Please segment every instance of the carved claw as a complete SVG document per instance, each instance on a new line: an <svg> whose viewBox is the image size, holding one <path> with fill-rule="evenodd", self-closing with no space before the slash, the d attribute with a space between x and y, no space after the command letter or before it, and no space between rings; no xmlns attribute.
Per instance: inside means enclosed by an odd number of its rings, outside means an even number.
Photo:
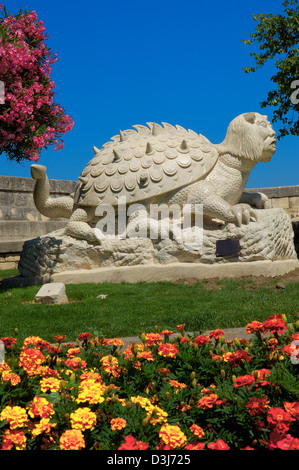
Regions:
<svg viewBox="0 0 299 470"><path fill-rule="evenodd" d="M47 169L45 166L36 164L32 164L34 165L31 165L31 174L32 178L36 180L38 179L42 179L46 176L45 175Z"/></svg>
<svg viewBox="0 0 299 470"><path fill-rule="evenodd" d="M239 227L243 224L248 225L252 217L255 220L257 220L257 215L253 208L247 204L238 204L234 206L231 208L233 214L237 225Z"/></svg>

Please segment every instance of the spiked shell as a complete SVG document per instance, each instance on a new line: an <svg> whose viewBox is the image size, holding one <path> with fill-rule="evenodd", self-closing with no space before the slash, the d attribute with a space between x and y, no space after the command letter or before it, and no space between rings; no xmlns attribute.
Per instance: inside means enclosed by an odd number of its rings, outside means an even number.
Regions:
<svg viewBox="0 0 299 470"><path fill-rule="evenodd" d="M163 126L155 123L147 123L147 126L138 125L132 126L136 128L124 131L115 136L99 150L94 146L94 156L81 173L75 194L75 201L82 206L97 206L102 203L116 205L120 196L126 196L127 203L134 203L165 194L190 184L202 178L211 171L218 158L218 153L215 146L208 141L205 137L190 130L164 123Z"/></svg>

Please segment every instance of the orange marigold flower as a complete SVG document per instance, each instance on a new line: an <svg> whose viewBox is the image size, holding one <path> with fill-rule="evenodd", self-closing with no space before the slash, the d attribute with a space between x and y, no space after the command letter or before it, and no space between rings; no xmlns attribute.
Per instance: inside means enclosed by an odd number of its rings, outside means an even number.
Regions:
<svg viewBox="0 0 299 470"><path fill-rule="evenodd" d="M299 439L297 438L292 437L289 433L286 437L280 440L276 443L276 447L279 449L284 450L299 450Z"/></svg>
<svg viewBox="0 0 299 470"><path fill-rule="evenodd" d="M248 400L248 401L245 406L248 410L250 415L253 416L265 413L269 407L269 402L268 398L259 398L253 397Z"/></svg>
<svg viewBox="0 0 299 470"><path fill-rule="evenodd" d="M294 418L299 420L299 402L284 402L284 407L287 412Z"/></svg>
<svg viewBox="0 0 299 470"><path fill-rule="evenodd" d="M186 435L182 432L179 426L175 425L163 424L160 430L159 435L160 438L162 443L169 446L170 449L174 449L181 448L186 444L187 439Z"/></svg>
<svg viewBox="0 0 299 470"><path fill-rule="evenodd" d="M66 366L69 367L75 371L79 369L85 369L87 365L86 361L83 360L79 357L71 357L73 358L68 358L65 362Z"/></svg>
<svg viewBox="0 0 299 470"><path fill-rule="evenodd" d="M19 359L19 366L23 368L28 375L31 376L39 375L41 372L41 366L45 361L45 359L41 351L37 349L27 348L26 348L21 351Z"/></svg>
<svg viewBox="0 0 299 470"><path fill-rule="evenodd" d="M167 344L162 344L158 346L158 354L163 356L164 357L168 357L175 358L179 351L177 345L175 344L165 343Z"/></svg>
<svg viewBox="0 0 299 470"><path fill-rule="evenodd" d="M190 426L190 429L193 434L198 437L201 438L204 436L204 430L199 426L195 424L194 424Z"/></svg>
<svg viewBox="0 0 299 470"><path fill-rule="evenodd" d="M198 404L197 402L197 407L205 409L207 409L214 408L212 407L216 404L217 405L222 403L222 400L218 400L218 395L212 393L199 399Z"/></svg>
<svg viewBox="0 0 299 470"><path fill-rule="evenodd" d="M39 349L48 347L50 344L49 342L37 336L30 336L25 339L23 343L24 348L28 348L30 346L34 346Z"/></svg>
<svg viewBox="0 0 299 470"><path fill-rule="evenodd" d="M83 435L81 431L76 429L72 429L64 432L60 438L60 448L63 450L80 450L84 448L85 446L85 441Z"/></svg>
<svg viewBox="0 0 299 470"><path fill-rule="evenodd" d="M72 347L68 349L67 353L67 357L75 357L77 355L81 353L81 351L80 347Z"/></svg>
<svg viewBox="0 0 299 470"><path fill-rule="evenodd" d="M145 340L145 346L150 346L162 343L163 338L161 334L157 333L150 333L146 335Z"/></svg>
<svg viewBox="0 0 299 470"><path fill-rule="evenodd" d="M26 447L26 443L27 439L23 431L17 430L10 430L6 429L2 437L2 445L1 450L10 450L14 448L17 450L24 450Z"/></svg>
<svg viewBox="0 0 299 470"><path fill-rule="evenodd" d="M186 384L182 383L179 382L173 379L170 379L169 382L170 385L177 390L184 388L188 387L187 386Z"/></svg>
<svg viewBox="0 0 299 470"><path fill-rule="evenodd" d="M31 418L39 417L44 418L50 418L55 412L53 408L53 406L46 398L36 396L38 397L34 397L30 404L30 407L28 413Z"/></svg>
<svg viewBox="0 0 299 470"><path fill-rule="evenodd" d="M110 355L109 355L101 358L101 362L104 370L105 370L105 372L114 377L119 377L121 372L121 369L118 363L118 359Z"/></svg>
<svg viewBox="0 0 299 470"><path fill-rule="evenodd" d="M45 377L40 381L40 385L41 391L45 393L48 391L52 392L56 392L59 391L60 387L60 380L54 377Z"/></svg>
<svg viewBox="0 0 299 470"><path fill-rule="evenodd" d="M119 346L120 347L124 346L124 342L120 339L116 338L111 338L113 339L104 339L102 340L102 344L109 346L111 345L115 347Z"/></svg>
<svg viewBox="0 0 299 470"><path fill-rule="evenodd" d="M263 332L263 323L258 321L254 321L248 324L247 323L246 329L246 333L248 334L252 334L256 332Z"/></svg>
<svg viewBox="0 0 299 470"><path fill-rule="evenodd" d="M94 429L96 424L97 418L96 414L93 412L87 407L82 407L84 408L78 408L75 412L71 413L70 417L72 429L76 429L79 430L84 431L87 429L93 430Z"/></svg>
<svg viewBox="0 0 299 470"><path fill-rule="evenodd" d="M213 442L209 443L207 447L210 449L215 450L228 450L231 448L221 439L219 439L215 442Z"/></svg>
<svg viewBox="0 0 299 470"><path fill-rule="evenodd" d="M28 417L27 413L25 409L19 406L6 406L2 411L0 415L0 420L2 421L6 419L8 424L10 425L10 429L14 429L22 427L27 425L28 421Z"/></svg>
<svg viewBox="0 0 299 470"><path fill-rule="evenodd" d="M182 332L184 329L186 325L185 322L184 324L180 324L175 327L177 329Z"/></svg>
<svg viewBox="0 0 299 470"><path fill-rule="evenodd" d="M140 351L142 352L137 352L137 358L140 359L145 359L149 361L154 361L155 359L151 351Z"/></svg>
<svg viewBox="0 0 299 470"><path fill-rule="evenodd" d="M110 424L111 428L113 431L118 430L120 430L126 427L126 420L122 418L112 418Z"/></svg>

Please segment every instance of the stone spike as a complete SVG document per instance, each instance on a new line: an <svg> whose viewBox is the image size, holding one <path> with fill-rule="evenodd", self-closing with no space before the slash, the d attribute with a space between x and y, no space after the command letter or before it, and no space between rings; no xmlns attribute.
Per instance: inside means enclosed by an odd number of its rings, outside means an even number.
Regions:
<svg viewBox="0 0 299 470"><path fill-rule="evenodd" d="M184 139L181 144L180 148L183 150L188 150L188 146L186 140Z"/></svg>
<svg viewBox="0 0 299 470"><path fill-rule="evenodd" d="M152 130L152 135L158 135L159 133L159 126L155 123L153 123Z"/></svg>
<svg viewBox="0 0 299 470"><path fill-rule="evenodd" d="M86 177L79 176L78 179L80 181L84 184L86 184L88 182L88 178L84 178Z"/></svg>
<svg viewBox="0 0 299 470"><path fill-rule="evenodd" d="M119 154L114 150L113 151L114 157L114 161L117 160L121 159L120 158Z"/></svg>
<svg viewBox="0 0 299 470"><path fill-rule="evenodd" d="M148 142L146 146L146 154L150 154L154 152L154 150L151 144Z"/></svg>
<svg viewBox="0 0 299 470"><path fill-rule="evenodd" d="M96 155L99 151L100 153L100 149L98 149L98 148L94 146L93 149L93 150Z"/></svg>
<svg viewBox="0 0 299 470"><path fill-rule="evenodd" d="M123 132L120 130L119 133L121 143L122 142L126 140L126 138Z"/></svg>

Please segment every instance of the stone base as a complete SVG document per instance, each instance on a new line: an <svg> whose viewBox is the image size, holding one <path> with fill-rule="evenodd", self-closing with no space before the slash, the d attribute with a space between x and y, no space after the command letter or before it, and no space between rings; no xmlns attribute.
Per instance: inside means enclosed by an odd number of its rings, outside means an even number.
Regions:
<svg viewBox="0 0 299 470"><path fill-rule="evenodd" d="M250 276L263 276L267 278L271 278L281 276L294 270L299 267L299 260L287 260L283 261L260 261L240 263L236 262L227 264L211 265L184 263L175 263L168 265L152 265L111 268L102 268L87 270L68 271L52 275L53 282L62 282L66 284L91 283L116 283L157 282L161 281L170 282L187 279L195 279L199 280L217 278L238 278Z"/></svg>
<svg viewBox="0 0 299 470"><path fill-rule="evenodd" d="M225 277L228 272L234 273L232 277L238 276L237 272L241 270L243 275L250 275L255 262L268 262L265 271L269 274L273 268L273 276L277 275L274 266L290 266L296 269L297 256L294 245L294 234L290 218L283 209L258 210L258 220L239 227L231 223L223 225L215 223L203 229L202 243L192 246L175 239L153 240L146 238L130 239L106 238L100 243L93 243L65 236L62 230L28 241L24 245L19 264L19 269L23 278L54 280L64 282L58 275L65 275L77 277L79 272L84 272L91 282L103 282L109 278L109 282L114 282L112 277L120 275L123 281L133 273L141 273L134 279L138 280L155 279L155 272L161 281L165 275L168 280L171 271L171 279L180 268L188 271L187 277L212 277ZM101 281L92 281L94 273L102 272ZM264 264L258 264L254 270L257 275L262 274L257 272L260 268L264 270ZM286 267L287 272L292 269Z"/></svg>

